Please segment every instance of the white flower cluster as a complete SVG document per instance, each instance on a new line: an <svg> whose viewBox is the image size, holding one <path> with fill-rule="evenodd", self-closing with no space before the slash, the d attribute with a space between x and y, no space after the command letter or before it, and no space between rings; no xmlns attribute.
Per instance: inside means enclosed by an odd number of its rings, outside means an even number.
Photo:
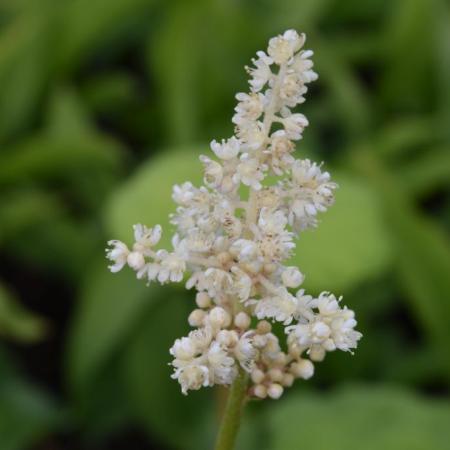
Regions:
<svg viewBox="0 0 450 450"><path fill-rule="evenodd" d="M200 160L204 166L204 186L196 187L189 182L174 186L173 199L178 206L170 221L178 229L172 240L173 251L154 249L161 237L161 226L150 229L138 224L134 226L135 242L131 250L121 241L110 241L107 256L112 262L111 271L117 272L127 265L146 281L179 282L189 273L185 287L197 289L197 308L189 316L189 324L195 328L188 336L177 340L170 351L173 358L174 378L178 380L183 392L217 384L230 385L241 370L248 372L250 380L249 396L279 398L284 388L292 385L295 378L309 379L314 373L314 362L323 360L327 351L339 350L350 351L356 347L361 334L353 329L356 324L353 311L341 306L340 301L327 291L314 298L301 289L294 293L302 284L304 276L297 268L282 264L292 255L299 232L317 225L317 213L326 211L333 202L336 185L317 163L294 158L294 141L301 139L308 120L301 114L292 112L293 108L304 101L308 83L318 78L312 68L311 51L302 49L306 38L291 29L270 40L267 52L258 52L252 68L247 69L250 75L250 93L237 93L238 103L232 120L236 127L235 136L220 142L212 141L211 148L216 158L201 156ZM272 333L270 321L283 323L287 339L283 351L277 336ZM275 184L269 185L265 179L268 173L282 178Z"/></svg>

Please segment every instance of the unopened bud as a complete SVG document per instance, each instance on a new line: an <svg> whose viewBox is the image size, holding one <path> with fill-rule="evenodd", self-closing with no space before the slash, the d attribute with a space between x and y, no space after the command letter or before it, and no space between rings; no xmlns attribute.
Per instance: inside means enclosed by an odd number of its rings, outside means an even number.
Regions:
<svg viewBox="0 0 450 450"><path fill-rule="evenodd" d="M134 251L128 254L127 261L128 265L134 270L139 270L145 265L145 261L144 257L142 253L137 251Z"/></svg>
<svg viewBox="0 0 450 450"><path fill-rule="evenodd" d="M251 373L251 377L252 381L256 384L259 384L264 380L265 376L264 372L262 370L258 369L254 369Z"/></svg>
<svg viewBox="0 0 450 450"><path fill-rule="evenodd" d="M308 379L312 377L314 373L314 366L312 362L306 359L303 359L299 361L292 364L290 369L292 374L298 378Z"/></svg>
<svg viewBox="0 0 450 450"><path fill-rule="evenodd" d="M273 399L279 399L283 393L283 388L280 384L274 383L270 385L267 391L269 397Z"/></svg>
<svg viewBox="0 0 450 450"><path fill-rule="evenodd" d="M261 399L263 399L267 397L267 389L264 385L258 384L260 385L256 385L253 390L255 396Z"/></svg>
<svg viewBox="0 0 450 450"><path fill-rule="evenodd" d="M196 309L191 312L191 313L188 318L188 322L190 326L195 327L200 327L203 323L206 313L204 310L200 309Z"/></svg>
<svg viewBox="0 0 450 450"><path fill-rule="evenodd" d="M245 330L249 328L251 321L250 316L244 312L242 311L235 316L234 323L236 327L242 329L240 330Z"/></svg>
<svg viewBox="0 0 450 450"><path fill-rule="evenodd" d="M198 292L196 296L196 304L197 304L199 308L206 308L210 306L211 304L211 299L207 293L205 292Z"/></svg>
<svg viewBox="0 0 450 450"><path fill-rule="evenodd" d="M270 332L271 332L272 327L270 323L268 321L262 320L264 321L260 321L257 325L257 332L260 334L266 334Z"/></svg>
<svg viewBox="0 0 450 450"><path fill-rule="evenodd" d="M209 313L209 320L211 324L211 325L216 326L220 328L223 328L229 326L231 322L231 318L230 315L224 308L217 306L212 309Z"/></svg>

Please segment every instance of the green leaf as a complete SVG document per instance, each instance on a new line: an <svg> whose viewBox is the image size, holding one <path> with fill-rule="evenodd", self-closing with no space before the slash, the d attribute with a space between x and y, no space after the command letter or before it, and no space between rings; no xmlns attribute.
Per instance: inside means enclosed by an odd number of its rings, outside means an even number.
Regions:
<svg viewBox="0 0 450 450"><path fill-rule="evenodd" d="M150 71L154 73L158 90L162 95L165 101L161 104L164 117L163 123L167 131L168 141L172 144L179 144L190 142L195 139L199 124L199 108L198 103L199 95L196 81L200 75L200 60L206 56L200 54L200 50L203 46L200 30L207 24L202 23L205 5L198 2L180 3L172 11L160 32L149 41L148 56L148 66ZM179 39L180 35L189 36L189 39Z"/></svg>
<svg viewBox="0 0 450 450"><path fill-rule="evenodd" d="M436 38L437 62L437 70L439 99L438 97L441 114L441 128L446 134L447 138L450 138L450 133L449 128L447 125L450 120L450 87L448 81L450 77L450 29L448 26L450 19L450 6L445 2L439 2L438 6Z"/></svg>
<svg viewBox="0 0 450 450"><path fill-rule="evenodd" d="M22 231L27 230L31 227L44 222L48 223L49 220L57 220L61 215L61 206L51 194L35 189L26 189L21 190L15 190L5 194L0 205L0 243L6 242L9 239L13 239L19 235Z"/></svg>
<svg viewBox="0 0 450 450"><path fill-rule="evenodd" d="M49 7L48 2L43 1L39 8L29 7L24 14L20 14L3 30L0 36L0 81L2 88L0 95L0 138L8 137L24 128L29 123L45 84L50 67L48 50L50 25L53 12Z"/></svg>
<svg viewBox="0 0 450 450"><path fill-rule="evenodd" d="M118 349L133 330L142 313L154 299L156 295L154 284L147 288L144 282L139 282L132 271L126 270L117 274L110 273L107 268L107 260L105 259L89 269L81 290L79 304L71 328L69 336L67 364L67 373L71 386L75 391L82 390L92 382L98 372Z"/></svg>
<svg viewBox="0 0 450 450"><path fill-rule="evenodd" d="M412 195L426 195L441 187L448 186L450 178L450 147L442 148L430 148L423 154L404 166L401 175L402 180L408 192Z"/></svg>
<svg viewBox="0 0 450 450"><path fill-rule="evenodd" d="M113 114L122 113L129 109L131 101L134 101L139 96L137 82L132 76L125 72L107 72L107 73L91 77L87 80L82 89L83 97L90 108L97 113L109 115Z"/></svg>
<svg viewBox="0 0 450 450"><path fill-rule="evenodd" d="M23 307L4 286L0 284L0 335L9 337L15 340L26 342L33 342L42 338L46 331L47 325L43 319L32 313Z"/></svg>
<svg viewBox="0 0 450 450"><path fill-rule="evenodd" d="M450 329L447 325L450 321L450 279L448 275L450 271L450 247L449 240L439 226L416 211L394 176L369 152L362 150L354 155L361 170L368 175L376 188L382 200L386 220L392 237L391 241L396 259L395 264L396 271L400 282L407 294L406 299L410 301L418 319L423 325L437 352L441 351L444 346L450 346ZM450 370L450 365L447 361L447 365Z"/></svg>
<svg viewBox="0 0 450 450"><path fill-rule="evenodd" d="M317 70L325 87L329 90L333 103L334 120L341 122L342 126L346 128L351 136L359 136L367 132L371 124L373 112L370 107L370 102L368 97L368 93L353 71L348 63L334 51L332 47L315 39L314 47Z"/></svg>
<svg viewBox="0 0 450 450"><path fill-rule="evenodd" d="M384 73L381 79L381 89L380 96L392 109L396 106L409 111L422 109L427 106L430 95L430 85L429 81L433 76L433 52L428 51L436 46L437 39L436 34L438 13L436 6L438 2L431 3L427 0L412 0L405 2L394 2L384 26L384 42L382 55L385 55L384 68Z"/></svg>
<svg viewBox="0 0 450 450"><path fill-rule="evenodd" d="M108 51L112 50L110 46L111 40L125 39L128 28L145 16L153 6L154 1L144 0L77 0L68 4L63 10L63 14L61 18L60 55L59 65L65 71L72 70L82 63L101 47L105 47Z"/></svg>
<svg viewBox="0 0 450 450"><path fill-rule="evenodd" d="M0 445L3 450L21 450L29 448L62 424L65 419L52 400L43 392L23 380L11 367L10 362L2 352L0 358Z"/></svg>
<svg viewBox="0 0 450 450"><path fill-rule="evenodd" d="M85 441L89 442L95 449L95 445L113 435L118 435L132 421L136 421L130 407L130 399L124 382L120 364L120 357L111 357L108 362L96 371L95 375L89 379L89 383L82 386L78 386L76 391L71 391L69 400L72 411L77 420L77 427L81 430ZM126 352L128 347L121 342L121 349Z"/></svg>
<svg viewBox="0 0 450 450"><path fill-rule="evenodd" d="M401 283L414 307L418 318L422 320L430 336L434 338L434 343L439 349L444 345L450 345L450 330L448 326L450 319L450 279L448 275L450 271L450 247L448 239L440 228L400 202L386 199L387 213L395 241L398 273Z"/></svg>
<svg viewBox="0 0 450 450"><path fill-rule="evenodd" d="M450 409L447 403L420 398L400 389L378 386L348 387L331 394L324 395L303 393L296 395L291 395L283 401L274 405L270 412L269 421L273 438L268 450L297 450L305 448L312 450L320 450L328 448L335 450L442 450L448 446L450 435L448 424L450 420Z"/></svg>
<svg viewBox="0 0 450 450"><path fill-rule="evenodd" d="M15 239L5 242L5 249L15 257L28 262L41 269L46 269L65 278L71 278L78 281L80 277L84 275L86 268L86 263L96 254L98 255L101 250L98 239L98 230L92 225L88 223L76 222L65 217L52 221L50 216L40 221L35 222L31 228L21 230Z"/></svg>
<svg viewBox="0 0 450 450"><path fill-rule="evenodd" d="M326 14L332 2L328 0L307 0L300 3L293 0L281 0L275 3L271 2L265 2L264 7L267 11L262 18L267 21L264 28L269 28L271 32L266 32L267 36L262 35L265 37L274 35L287 28L287 25L306 32L316 27L319 22Z"/></svg>
<svg viewBox="0 0 450 450"><path fill-rule="evenodd" d="M412 153L432 143L434 138L442 136L442 132L436 124L434 118L417 116L419 117L414 117L402 118L392 123L386 124L380 133L379 137L376 141L377 154L390 159L410 158Z"/></svg>
<svg viewBox="0 0 450 450"><path fill-rule="evenodd" d="M52 137L65 137L76 138L80 136L92 135L95 134L95 128L93 127L88 113L77 93L73 88L65 86L59 86L55 91L52 96L47 114L47 130Z"/></svg>
<svg viewBox="0 0 450 450"><path fill-rule="evenodd" d="M98 136L79 136L75 138L67 137L54 137L44 134L39 134L25 140L11 148L10 152L0 157L0 184L8 184L26 181L33 178L52 179L66 179L67 174L80 169L88 171L97 170L118 170L121 147L118 143L109 138Z"/></svg>
<svg viewBox="0 0 450 450"><path fill-rule="evenodd" d="M130 398L140 422L151 432L167 443L181 450L204 448L210 448L213 440L216 423L212 408L214 404L214 391L210 389L203 389L197 392L192 392L187 396L182 395L178 382L170 378L173 369L168 365L172 358L169 351L175 340L188 333L187 317L193 306L192 294L178 293L169 288L164 288L164 298L150 308L142 320L124 354L124 363L125 377Z"/></svg>

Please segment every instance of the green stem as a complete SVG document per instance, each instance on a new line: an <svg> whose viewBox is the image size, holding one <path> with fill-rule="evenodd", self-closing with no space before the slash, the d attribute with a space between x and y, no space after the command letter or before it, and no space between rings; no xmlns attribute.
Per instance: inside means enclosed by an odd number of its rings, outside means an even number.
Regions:
<svg viewBox="0 0 450 450"><path fill-rule="evenodd" d="M227 401L221 423L216 443L215 450L233 450L238 432L247 389L248 377L243 371L241 371L230 388Z"/></svg>

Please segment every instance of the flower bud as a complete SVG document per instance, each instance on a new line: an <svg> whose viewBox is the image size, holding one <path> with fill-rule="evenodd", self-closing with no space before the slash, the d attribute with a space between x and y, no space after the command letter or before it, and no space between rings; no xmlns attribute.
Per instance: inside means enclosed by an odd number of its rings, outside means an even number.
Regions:
<svg viewBox="0 0 450 450"><path fill-rule="evenodd" d="M280 384L275 383L270 385L267 391L269 397L273 399L279 399L283 393L284 389L283 388Z"/></svg>
<svg viewBox="0 0 450 450"><path fill-rule="evenodd" d="M134 251L128 254L127 261L128 265L134 270L140 270L145 264L145 260L143 254L137 251Z"/></svg>
<svg viewBox="0 0 450 450"><path fill-rule="evenodd" d="M209 320L212 326L215 326L220 328L224 328L230 325L231 321L231 319L230 315L224 308L217 306L216 305L209 313Z"/></svg>
<svg viewBox="0 0 450 450"><path fill-rule="evenodd" d="M256 385L253 390L255 396L261 399L263 399L267 397L267 389L264 385L258 384L260 385Z"/></svg>
<svg viewBox="0 0 450 450"><path fill-rule="evenodd" d="M262 320L264 321L260 321L257 325L257 332L260 334L266 334L270 332L271 332L272 327L270 323L268 321Z"/></svg>
<svg viewBox="0 0 450 450"><path fill-rule="evenodd" d="M274 368L269 370L268 375L271 380L275 382L279 382L282 381L283 377L283 373L280 369L276 368Z"/></svg>
<svg viewBox="0 0 450 450"><path fill-rule="evenodd" d="M221 344L227 347L232 347L236 345L239 340L239 338L237 334L234 330L222 330L217 333L216 340Z"/></svg>
<svg viewBox="0 0 450 450"><path fill-rule="evenodd" d="M292 364L290 369L292 374L298 378L308 379L312 377L314 373L314 366L312 362L306 359L301 359L301 360Z"/></svg>
<svg viewBox="0 0 450 450"><path fill-rule="evenodd" d="M207 293L205 292L198 292L196 296L196 303L199 308L208 308L210 305L211 307L211 299Z"/></svg>
<svg viewBox="0 0 450 450"><path fill-rule="evenodd" d="M258 369L254 369L251 373L251 377L252 381L256 384L260 384L264 380L265 376L264 372L262 370Z"/></svg>
<svg viewBox="0 0 450 450"><path fill-rule="evenodd" d="M285 286L289 288L295 288L299 287L302 283L304 279L304 275L295 267L287 267L283 272L281 278L282 276L282 281Z"/></svg>
<svg viewBox="0 0 450 450"><path fill-rule="evenodd" d="M235 316L234 323L236 327L242 330L245 330L249 328L251 321L249 315L242 311Z"/></svg>
<svg viewBox="0 0 450 450"><path fill-rule="evenodd" d="M203 323L206 313L204 310L200 309L196 309L191 312L191 313L188 318L188 322L190 326L195 327L199 327L204 324Z"/></svg>
<svg viewBox="0 0 450 450"><path fill-rule="evenodd" d="M323 361L324 358L326 353L325 349L322 347L317 346L313 346L310 351L309 354L310 359L313 361L318 362Z"/></svg>
<svg viewBox="0 0 450 450"><path fill-rule="evenodd" d="M290 373L285 373L283 376L281 383L284 387L291 387L294 381L294 375L293 375Z"/></svg>

